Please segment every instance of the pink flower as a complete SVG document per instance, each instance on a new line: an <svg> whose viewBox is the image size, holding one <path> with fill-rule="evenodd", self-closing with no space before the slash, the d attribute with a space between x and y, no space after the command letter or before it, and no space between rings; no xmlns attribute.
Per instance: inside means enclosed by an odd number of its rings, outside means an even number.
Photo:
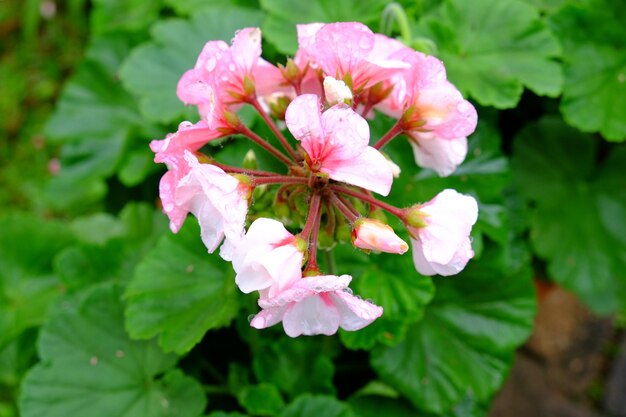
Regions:
<svg viewBox="0 0 626 417"><path fill-rule="evenodd" d="M407 223L412 241L414 263L417 271L424 275L433 275L437 274L447 276L459 273L474 255L469 237L472 227L477 220L478 210L476 200L472 197L461 194L451 189L446 189L429 202L412 208L407 217Z"/></svg>
<svg viewBox="0 0 626 417"><path fill-rule="evenodd" d="M247 293L257 290L269 289L267 295L271 298L296 281L301 278L301 270L306 246L306 242L289 233L281 223L275 220L266 218L259 218L252 223L245 236L237 246L232 257L233 266L236 272L236 282L242 292Z"/></svg>
<svg viewBox="0 0 626 417"><path fill-rule="evenodd" d="M390 253L401 254L405 253L408 249L407 243L397 236L391 227L377 220L361 218L354 223L352 233L352 241L353 245L361 249L379 251Z"/></svg>
<svg viewBox="0 0 626 417"><path fill-rule="evenodd" d="M352 277L346 275L338 276L327 275L302 278L273 298L261 298L258 303L263 310L252 319L251 326L260 329L272 326L282 321L285 332L289 337L296 337L302 335L315 335L319 334L330 335L335 334L339 327L349 331L358 330L368 325L382 315L383 309L369 302L353 296L347 289Z"/></svg>
<svg viewBox="0 0 626 417"><path fill-rule="evenodd" d="M259 28L246 28L237 32L230 47L223 41L210 41L206 43L198 58L194 68L186 72L178 83L177 92L179 98L187 104L205 105L213 99L228 105L245 102L256 93L261 96L275 92L279 85L284 81L279 69L261 58L261 32Z"/></svg>
<svg viewBox="0 0 626 417"><path fill-rule="evenodd" d="M384 156L377 150L369 146L369 127L366 121L349 107L344 104L338 104L325 111L322 115L318 96L309 94L299 96L291 102L286 112L285 120L288 128L296 139L300 140L309 157L308 164L312 171L326 173L332 179L365 188L383 195L388 195L393 179L392 170Z"/></svg>
<svg viewBox="0 0 626 417"><path fill-rule="evenodd" d="M221 254L223 258L229 260L231 245L242 239L248 204L247 199L249 192L249 187L214 165L199 163L195 156L189 152L185 152L183 161L177 160L178 164L173 170L168 171L161 180L160 195L164 211L170 219L170 229L175 233L179 230L185 219L187 213L191 212L197 218L201 228L201 239L211 254L224 239L227 244L223 246ZM184 177L176 174L181 171L188 171Z"/></svg>
<svg viewBox="0 0 626 417"><path fill-rule="evenodd" d="M441 177L446 177L453 173L460 164L464 161L467 154L468 146L466 137L461 137L449 139L443 139L430 132L411 132L407 135L410 137L410 143L413 149L416 164L421 167L434 169Z"/></svg>
<svg viewBox="0 0 626 417"><path fill-rule="evenodd" d="M342 22L323 25L319 23L297 26L299 45L299 50L296 55L299 62L310 61L310 65L314 68L320 68L324 74L342 80L347 76L351 80L353 91L358 92L388 78L393 74L409 66L405 62L387 58L380 52L383 48L375 48L378 37L366 26L357 22Z"/></svg>

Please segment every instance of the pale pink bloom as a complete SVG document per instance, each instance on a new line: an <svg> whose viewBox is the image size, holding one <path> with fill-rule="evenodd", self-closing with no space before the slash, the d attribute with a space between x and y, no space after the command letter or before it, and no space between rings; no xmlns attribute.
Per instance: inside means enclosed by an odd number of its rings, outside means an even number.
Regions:
<svg viewBox="0 0 626 417"><path fill-rule="evenodd" d="M390 253L401 254L405 253L408 249L407 243L397 236L390 226L376 219L366 219L362 218L357 220L353 226L352 235L352 241L353 245L361 249L378 251Z"/></svg>
<svg viewBox="0 0 626 417"><path fill-rule="evenodd" d="M217 96L217 100L227 105L236 104L244 102L255 92L261 96L274 92L284 80L279 69L261 58L261 32L259 28L246 28L237 32L230 47L223 41L210 41L206 43L198 58L194 68L186 72L179 81L177 89L178 97L187 104L206 105L208 101L215 100L210 92ZM247 82L251 84L254 90L250 91Z"/></svg>
<svg viewBox="0 0 626 417"><path fill-rule="evenodd" d="M470 234L472 227L477 220L478 212L477 202L473 197L461 194L451 189L445 189L429 202L413 208L407 217L420 220L408 226L413 248L413 259L417 271L424 275L433 275L437 274L447 276L459 273L474 255L471 247ZM421 226L416 224L422 222Z"/></svg>
<svg viewBox="0 0 626 417"><path fill-rule="evenodd" d="M259 305L263 310L252 319L251 326L260 329L272 326L282 321L285 332L289 337L296 337L302 335L316 335L320 334L329 335L335 334L340 326L343 330L353 331L358 330L368 325L383 314L382 308L352 295L347 287L351 280L350 276L345 275L339 276L319 276L305 277L295 282L292 286L271 298L263 298L259 299Z"/></svg>
<svg viewBox="0 0 626 417"><path fill-rule="evenodd" d="M321 114L319 96L308 94L299 96L291 102L287 109L285 120L288 128L296 139L300 140L309 157L309 165L313 172L320 172L327 173L331 179L362 187L386 196L389 193L393 179L392 171L385 157L375 148L368 146L369 140L369 127L366 121L345 104L337 104Z"/></svg>
<svg viewBox="0 0 626 417"><path fill-rule="evenodd" d="M187 213L191 212L198 220L201 230L201 239L211 254L225 238L229 245L242 240L248 205L247 197L249 192L248 186L244 185L237 179L227 174L220 168L213 165L199 163L195 156L189 152L185 152L183 161L177 160L178 165L187 164L186 168L177 167L173 170L168 171L161 180L160 195L164 211L170 219L170 229L175 233L179 230L185 219ZM185 175L178 179L176 172L185 169L189 172ZM225 250L221 255L229 261L230 255Z"/></svg>
<svg viewBox="0 0 626 417"><path fill-rule="evenodd" d="M321 69L325 75L341 79L347 76L352 80L352 90L358 92L365 88L370 87L378 82L388 78L395 73L409 67L406 63L386 57L380 53L381 48L375 48L377 39L373 32L366 26L357 22L340 22L322 25L318 23L297 26L299 45L299 49L296 55L300 63L308 60L310 66Z"/></svg>
<svg viewBox="0 0 626 417"><path fill-rule="evenodd" d="M236 247L232 259L233 267L236 272L236 282L242 292L247 293L257 290L263 290L268 289L267 296L272 297L296 281L301 278L301 271L306 245L301 239L302 243L298 242L298 238L286 230L282 223L268 218L259 218L252 223L245 236Z"/></svg>
<svg viewBox="0 0 626 417"><path fill-rule="evenodd" d="M326 76L323 83L324 88L324 92L326 100L329 106L333 106L340 103L347 104L351 104L353 97L352 93L347 85L343 81L337 80L330 76Z"/></svg>
<svg viewBox="0 0 626 417"><path fill-rule="evenodd" d="M407 135L410 137L410 143L413 149L416 164L421 167L434 169L441 177L446 177L453 173L460 164L464 161L467 154L468 147L467 138L463 137L448 139L443 139L430 132L411 132Z"/></svg>

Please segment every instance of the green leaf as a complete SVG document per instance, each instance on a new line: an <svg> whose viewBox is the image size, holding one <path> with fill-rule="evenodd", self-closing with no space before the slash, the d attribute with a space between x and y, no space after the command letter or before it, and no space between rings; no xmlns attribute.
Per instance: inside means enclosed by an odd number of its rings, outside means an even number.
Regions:
<svg viewBox="0 0 626 417"><path fill-rule="evenodd" d="M62 222L41 219L31 214L10 213L0 217L0 289L0 348L27 328L40 325L45 318L49 304L62 293L62 289L59 280L53 273L53 260L57 253L72 243L73 235Z"/></svg>
<svg viewBox="0 0 626 417"><path fill-rule="evenodd" d="M626 28L623 23L626 18L626 7L620 2L597 0L587 0L563 7L551 20L556 32L563 42L564 49L564 69L565 81L560 109L567 123L585 132L600 132L607 140L622 141L626 139Z"/></svg>
<svg viewBox="0 0 626 417"><path fill-rule="evenodd" d="M415 409L409 404L404 401L380 396L369 395L367 396L360 396L350 399L349 403L357 417L377 417L381 416L390 417L415 417L417 414Z"/></svg>
<svg viewBox="0 0 626 417"><path fill-rule="evenodd" d="M114 0L93 0L94 7L91 17L91 25L93 33L100 34L116 31L126 31L133 32L145 30L153 21L157 19L161 4L161 0L128 0L124 1Z"/></svg>
<svg viewBox="0 0 626 417"><path fill-rule="evenodd" d="M530 4L517 0L494 2L490 0L477 0L469 2L462 0L447 0L437 12L424 18L419 25L436 41L439 50L438 55L444 62L450 79L463 93L470 96L482 105L500 108L512 108L519 102L524 86L538 94L555 97L560 94L563 81L561 67L554 59L560 57L560 44L540 18L538 10Z"/></svg>
<svg viewBox="0 0 626 417"><path fill-rule="evenodd" d="M187 352L203 337L207 330L227 325L238 311L234 274L230 265L215 254L209 255L200 240L199 228L195 219L190 218L178 235L168 234L161 238L154 249L150 251L138 266L125 294L128 304L126 311L127 327L132 337L147 339L159 334L159 343L165 351Z"/></svg>
<svg viewBox="0 0 626 417"><path fill-rule="evenodd" d="M276 416L284 407L284 401L275 385L268 384L261 384L257 385L251 385L244 388L236 395L240 404L247 412L253 415L266 416Z"/></svg>
<svg viewBox="0 0 626 417"><path fill-rule="evenodd" d="M42 329L38 348L42 361L30 371L23 383L20 409L24 417L46 416L51 417L66 417L78 413L85 417L107 417L112 416L127 417L164 416L197 417L203 412L206 402L201 387L195 380L172 368L177 356L163 354L154 342L131 341L123 329L123 307L120 301L122 291L117 287L109 285L94 288L82 297L77 296L62 303Z"/></svg>
<svg viewBox="0 0 626 417"><path fill-rule="evenodd" d="M160 22L154 25L151 31L153 40L136 48L125 61L121 70L121 76L126 88L138 97L142 114L150 120L165 123L187 119L196 118L195 111L185 106L176 96L176 88L178 81L185 71L193 67L202 48L207 41L220 39L228 42L237 30L245 27L260 26L262 15L259 11L232 7L212 7L201 9L188 20L178 18Z"/></svg>
<svg viewBox="0 0 626 417"><path fill-rule="evenodd" d="M288 0L261 0L261 7L269 13L262 27L264 35L280 52L293 55L296 51L298 46L297 41L296 24L319 22L359 21L368 24L376 21L387 0L346 0L339 2L330 0L308 1L293 2Z"/></svg>
<svg viewBox="0 0 626 417"><path fill-rule="evenodd" d="M171 7L175 10L178 15L188 15L193 13L209 4L208 0L163 0L165 4ZM221 6L227 6L232 4L234 2L231 0L211 0L210 3L212 6L220 5Z"/></svg>
<svg viewBox="0 0 626 417"><path fill-rule="evenodd" d="M342 256L338 261L343 265L350 261L350 270L354 277L351 287L357 295L370 300L384 309L384 315L365 328L355 332L340 331L341 340L349 349L371 349L378 342L390 345L395 344L402 340L409 325L419 320L424 313L424 309L433 297L435 288L430 278L422 276L416 272L410 253L401 256L387 254L373 255L367 255L351 250L349 255ZM355 257L360 263L355 262Z"/></svg>
<svg viewBox="0 0 626 417"><path fill-rule="evenodd" d="M328 355L325 355L321 340L307 339L303 338L293 339L282 336L278 341L274 338L259 346L254 353L253 362L253 369L259 381L274 385L292 398L302 393L309 392L329 394L334 394L334 387L332 381L334 373L334 366Z"/></svg>
<svg viewBox="0 0 626 417"><path fill-rule="evenodd" d="M321 416L328 417L352 417L354 414L348 405L332 397L322 396L314 396L306 394L299 397L292 403L280 414L280 417L317 417Z"/></svg>
<svg viewBox="0 0 626 417"><path fill-rule="evenodd" d="M437 279L437 292L434 300L427 308L423 319L410 328L404 341L394 347L379 347L372 352L371 361L374 368L383 380L394 387L420 409L438 414L447 411L469 394L480 400L489 398L503 382L512 361L514 349L527 338L531 330L535 307L534 289L528 269L512 269L507 253L503 248L494 249L490 246L485 252L480 262L469 262L467 269L456 277Z"/></svg>
<svg viewBox="0 0 626 417"><path fill-rule="evenodd" d="M131 132L142 124L132 96L124 90L116 78L115 72L121 59L128 51L131 41L115 34L105 37L99 38L92 42L87 52L87 58L78 68L63 90L55 111L49 120L46 129L46 135L54 143L63 144L60 158L61 172L52 179L47 191L48 197L53 206L60 208L71 208L94 202L103 197L107 188L104 180L115 173L123 157L126 144Z"/></svg>
<svg viewBox="0 0 626 417"><path fill-rule="evenodd" d="M615 148L609 155L602 169L595 167L598 143L590 136L579 132L556 119L546 118L522 131L515 141L512 163L515 180L534 207L531 222L531 241L536 254L548 262L549 276L578 295L597 313L606 313L626 309L626 241L623 234L626 229L626 180L622 170L626 162L626 153L623 147Z"/></svg>

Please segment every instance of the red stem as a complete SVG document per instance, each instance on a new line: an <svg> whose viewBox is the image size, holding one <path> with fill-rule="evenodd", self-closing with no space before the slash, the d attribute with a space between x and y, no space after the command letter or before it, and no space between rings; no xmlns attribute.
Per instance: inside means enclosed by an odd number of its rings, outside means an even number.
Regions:
<svg viewBox="0 0 626 417"><path fill-rule="evenodd" d="M361 216L361 214L354 206L345 196L338 194L336 194L339 199L347 208L351 210L351 212L355 214L357 216Z"/></svg>
<svg viewBox="0 0 626 417"><path fill-rule="evenodd" d="M275 175L273 176L266 176L259 178L255 178L251 181L253 181L254 185L271 184L308 184L308 178L291 176L279 175Z"/></svg>
<svg viewBox="0 0 626 417"><path fill-rule="evenodd" d="M283 147L295 161L299 161L299 157L287 140L283 134L274 122L272 118L265 112L258 101L255 97L250 103L262 117L268 126L276 136L280 142Z"/></svg>
<svg viewBox="0 0 626 417"><path fill-rule="evenodd" d="M368 194L361 192L339 185L332 184L328 186L331 190L355 197L364 201L370 204L381 208L385 210L399 218L403 220L405 216L405 210L399 208L383 202Z"/></svg>
<svg viewBox="0 0 626 417"><path fill-rule="evenodd" d="M343 202L337 195L336 193L332 193L330 199L334 206L338 208L350 223L354 223L358 218L358 216L353 213Z"/></svg>
<svg viewBox="0 0 626 417"><path fill-rule="evenodd" d="M257 170L241 168L228 165L220 163L214 160L213 159L210 163L220 168L226 172L231 173L240 173L252 176L264 177L280 175L280 174L272 172Z"/></svg>
<svg viewBox="0 0 626 417"><path fill-rule="evenodd" d="M273 155L282 162L289 166L294 163L290 159L277 149L262 138L252 131L246 126L241 123L239 127L239 132L247 137L262 147Z"/></svg>
<svg viewBox="0 0 626 417"><path fill-rule="evenodd" d="M321 210L318 209L318 213L315 215L311 234L310 247L309 254L310 252L309 258L307 264L307 269L310 270L315 269L319 270L317 263L317 249L318 236L320 228L321 214Z"/></svg>
<svg viewBox="0 0 626 417"><path fill-rule="evenodd" d="M300 235L304 240L308 240L311 235L312 230L316 219L320 215L321 201L321 196L318 192L314 192L311 197L310 202L310 206L308 215L306 223Z"/></svg>
<svg viewBox="0 0 626 417"><path fill-rule="evenodd" d="M380 149L394 138L403 131L400 120L397 121L383 137L381 137L378 141L373 147L376 149Z"/></svg>

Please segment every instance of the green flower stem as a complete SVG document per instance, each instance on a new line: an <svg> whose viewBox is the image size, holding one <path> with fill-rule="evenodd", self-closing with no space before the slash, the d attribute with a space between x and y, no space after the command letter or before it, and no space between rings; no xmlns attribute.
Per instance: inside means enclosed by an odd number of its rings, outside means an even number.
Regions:
<svg viewBox="0 0 626 417"><path fill-rule="evenodd" d="M409 21L405 11L401 5L393 1L386 6L381 15L381 32L387 36L391 36L393 31L394 23L397 23L404 44L410 45L412 39Z"/></svg>
<svg viewBox="0 0 626 417"><path fill-rule="evenodd" d="M257 170L241 168L223 164L213 160L209 163L218 167L228 173L239 173L248 175L253 176L262 177L266 177L279 176L280 174L272 172L266 171Z"/></svg>

